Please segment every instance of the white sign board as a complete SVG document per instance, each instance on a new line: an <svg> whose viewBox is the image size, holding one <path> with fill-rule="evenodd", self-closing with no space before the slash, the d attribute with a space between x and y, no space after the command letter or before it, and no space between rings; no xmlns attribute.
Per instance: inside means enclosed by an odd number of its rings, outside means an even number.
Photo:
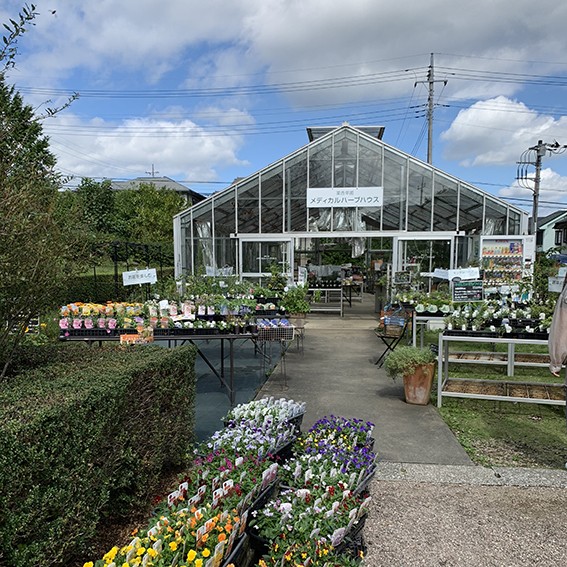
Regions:
<svg viewBox="0 0 567 567"><path fill-rule="evenodd" d="M478 280L480 277L480 272L478 267L472 267L468 268L447 270L445 269L436 268L433 273L433 277L441 279L445 279L451 281L458 277L461 280Z"/></svg>
<svg viewBox="0 0 567 567"><path fill-rule="evenodd" d="M306 268L302 266L298 267L298 277L297 281L298 285L304 285L307 281L307 277L308 273Z"/></svg>
<svg viewBox="0 0 567 567"><path fill-rule="evenodd" d="M565 278L563 277L556 276L554 277L548 277L548 291L560 293L562 291Z"/></svg>
<svg viewBox="0 0 567 567"><path fill-rule="evenodd" d="M153 284L157 282L157 277L156 268L151 269L130 271L126 272L123 272L123 285L147 284L145 283Z"/></svg>
<svg viewBox="0 0 567 567"><path fill-rule="evenodd" d="M307 208L342 207L381 207L383 204L383 187L346 187L338 188L307 188Z"/></svg>

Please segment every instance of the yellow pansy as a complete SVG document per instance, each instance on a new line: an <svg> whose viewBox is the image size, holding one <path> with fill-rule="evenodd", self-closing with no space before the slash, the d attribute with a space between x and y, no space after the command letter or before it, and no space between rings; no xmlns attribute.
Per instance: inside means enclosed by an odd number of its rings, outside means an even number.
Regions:
<svg viewBox="0 0 567 567"><path fill-rule="evenodd" d="M176 541L173 541L169 542L169 547L171 551L176 551L178 546L178 545Z"/></svg>
<svg viewBox="0 0 567 567"><path fill-rule="evenodd" d="M187 562L189 563L193 562L196 557L197 554L195 550L194 551L193 549L189 551L187 555Z"/></svg>
<svg viewBox="0 0 567 567"><path fill-rule="evenodd" d="M195 562L195 567L202 567L203 563L203 560L199 558Z"/></svg>
<svg viewBox="0 0 567 567"><path fill-rule="evenodd" d="M203 557L205 557L206 558L210 556L210 550L207 548L205 548L202 553Z"/></svg>
<svg viewBox="0 0 567 567"><path fill-rule="evenodd" d="M84 567L94 567L94 563L92 562L85 562L83 566Z"/></svg>

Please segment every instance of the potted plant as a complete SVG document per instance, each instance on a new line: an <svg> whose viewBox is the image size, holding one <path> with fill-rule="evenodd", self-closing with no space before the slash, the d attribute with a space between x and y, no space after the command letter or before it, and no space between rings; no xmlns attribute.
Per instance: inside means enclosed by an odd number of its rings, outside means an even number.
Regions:
<svg viewBox="0 0 567 567"><path fill-rule="evenodd" d="M403 377L405 400L408 404L427 405L429 402L433 379L436 356L429 348L423 348L411 346L399 346L392 352L387 357L385 361L385 367L388 374L394 378L401 376Z"/></svg>
<svg viewBox="0 0 567 567"><path fill-rule="evenodd" d="M289 287L284 290L284 294L280 302L280 305L290 317L297 317L304 318L306 313L310 312L310 304L307 298L308 290L307 286L297 285L298 286Z"/></svg>

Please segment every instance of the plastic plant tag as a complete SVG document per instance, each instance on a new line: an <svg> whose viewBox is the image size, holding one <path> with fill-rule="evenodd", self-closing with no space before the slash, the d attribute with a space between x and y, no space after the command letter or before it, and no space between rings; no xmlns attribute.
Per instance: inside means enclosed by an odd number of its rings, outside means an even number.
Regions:
<svg viewBox="0 0 567 567"><path fill-rule="evenodd" d="M344 537L346 531L344 527L343 528L339 528L335 530L331 536L331 545L335 546L336 547L340 544Z"/></svg>

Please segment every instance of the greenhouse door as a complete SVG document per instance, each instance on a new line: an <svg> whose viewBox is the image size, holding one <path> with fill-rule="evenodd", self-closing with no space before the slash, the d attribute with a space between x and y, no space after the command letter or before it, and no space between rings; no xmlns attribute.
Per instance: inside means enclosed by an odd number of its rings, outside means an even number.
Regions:
<svg viewBox="0 0 567 567"><path fill-rule="evenodd" d="M288 279L292 280L293 252L292 239L267 239L265 237L258 239L241 238L239 242L240 254L240 274L242 279L258 281L260 284L263 278L269 277L273 266L277 266L280 272L287 275Z"/></svg>

